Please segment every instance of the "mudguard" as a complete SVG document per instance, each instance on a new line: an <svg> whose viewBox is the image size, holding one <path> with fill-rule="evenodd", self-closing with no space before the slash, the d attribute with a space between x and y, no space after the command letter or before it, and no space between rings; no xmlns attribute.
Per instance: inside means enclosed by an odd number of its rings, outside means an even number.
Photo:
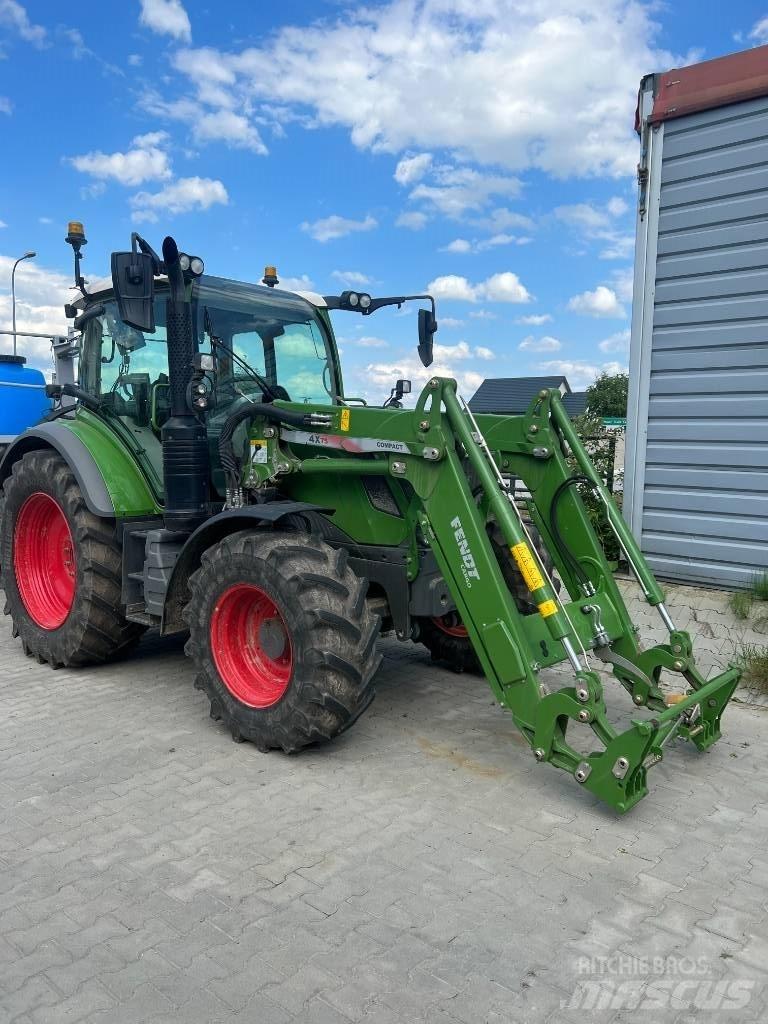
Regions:
<svg viewBox="0 0 768 1024"><path fill-rule="evenodd" d="M24 431L7 449L0 464L0 487L11 474L13 464L28 452L49 448L58 452L71 468L89 510L99 517L115 518L115 508L102 474L92 454L80 438L70 431L50 423L43 423Z"/></svg>
<svg viewBox="0 0 768 1024"><path fill-rule="evenodd" d="M189 598L187 583L189 576L199 567L202 553L225 536L245 529L252 528L264 522L277 523L287 516L310 511L328 513L334 510L319 505L295 501L275 501L221 512L207 520L189 536L175 564L166 595L161 630L162 635L183 631L186 627L182 617L182 611Z"/></svg>

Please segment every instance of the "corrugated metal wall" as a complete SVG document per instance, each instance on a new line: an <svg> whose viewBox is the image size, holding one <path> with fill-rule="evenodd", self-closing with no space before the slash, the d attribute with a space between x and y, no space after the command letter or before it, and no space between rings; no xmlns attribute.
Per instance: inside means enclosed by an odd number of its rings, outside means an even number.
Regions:
<svg viewBox="0 0 768 1024"><path fill-rule="evenodd" d="M765 98L667 121L664 126L648 400L647 439L643 482L641 543L652 567L661 576L729 587L747 583L755 572L768 569L768 102Z"/></svg>

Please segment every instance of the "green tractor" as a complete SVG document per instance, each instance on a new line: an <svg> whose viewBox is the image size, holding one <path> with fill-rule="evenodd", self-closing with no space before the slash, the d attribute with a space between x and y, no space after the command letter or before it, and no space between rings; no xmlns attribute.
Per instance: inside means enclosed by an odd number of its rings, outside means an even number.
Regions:
<svg viewBox="0 0 768 1024"><path fill-rule="evenodd" d="M380 308L418 299L418 352L429 367L437 317L431 296L303 295L281 290L273 267L259 286L206 276L201 259L180 253L172 237L164 240L161 257L136 233L129 251L112 253L112 289L88 294L80 270L83 226L73 221L67 239L75 250L75 280L82 297L65 311L74 321L79 377L48 387L56 408L11 445L0 466L2 497L0 556L6 608L25 653L56 667L104 662L128 650L148 627L164 635L189 632L186 648L214 719L223 721L234 739L291 752L341 734L373 700L380 631L424 644L440 662L483 672L498 702L511 713L538 761L554 764L621 813L647 794L647 774L673 737L687 738L701 751L718 740L722 713L739 680L738 667L706 681L695 666L690 635L676 628L654 579L555 393L542 391L523 416L473 415L450 379L429 379L412 410L401 407L410 382L398 381L380 408L346 396L329 312L368 316ZM597 495L633 574L669 631L668 643L640 651L634 628L581 498L579 486ZM609 723L597 661L609 667L638 714L622 732ZM660 686L662 670L680 675L687 685L678 703L668 706ZM539 669L561 662L569 663L567 685L550 690L539 680ZM592 731L590 745L571 736L581 725Z"/></svg>

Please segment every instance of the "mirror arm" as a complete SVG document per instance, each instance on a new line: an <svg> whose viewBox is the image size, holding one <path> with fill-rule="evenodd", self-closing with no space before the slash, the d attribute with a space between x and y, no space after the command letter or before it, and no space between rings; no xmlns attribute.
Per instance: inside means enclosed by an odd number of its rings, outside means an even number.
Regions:
<svg viewBox="0 0 768 1024"><path fill-rule="evenodd" d="M164 265L160 258L150 244L141 236L136 232L131 233L131 241L132 251L136 252L138 247L143 254L151 256L153 263L153 271L156 276L166 271Z"/></svg>

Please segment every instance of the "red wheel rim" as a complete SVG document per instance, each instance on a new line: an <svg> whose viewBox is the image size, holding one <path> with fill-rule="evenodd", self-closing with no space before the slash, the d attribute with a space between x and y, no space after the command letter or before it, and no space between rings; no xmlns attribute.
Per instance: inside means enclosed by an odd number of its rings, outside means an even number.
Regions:
<svg viewBox="0 0 768 1024"><path fill-rule="evenodd" d="M442 632L450 636L460 638L468 638L468 632L466 628L462 623L457 613L452 612L440 617L433 617L432 621L438 628Z"/></svg>
<svg viewBox="0 0 768 1024"><path fill-rule="evenodd" d="M76 586L76 564L71 530L63 511L54 498L38 491L27 498L19 511L14 533L13 555L16 584L27 612L36 624L47 631L57 629L64 623L73 605Z"/></svg>
<svg viewBox="0 0 768 1024"><path fill-rule="evenodd" d="M234 697L244 704L254 708L267 708L278 702L286 692L291 678L293 660L289 633L283 618L275 603L264 591L252 584L240 583L228 588L218 600L211 619L210 632L211 647L215 664L223 683Z"/></svg>

